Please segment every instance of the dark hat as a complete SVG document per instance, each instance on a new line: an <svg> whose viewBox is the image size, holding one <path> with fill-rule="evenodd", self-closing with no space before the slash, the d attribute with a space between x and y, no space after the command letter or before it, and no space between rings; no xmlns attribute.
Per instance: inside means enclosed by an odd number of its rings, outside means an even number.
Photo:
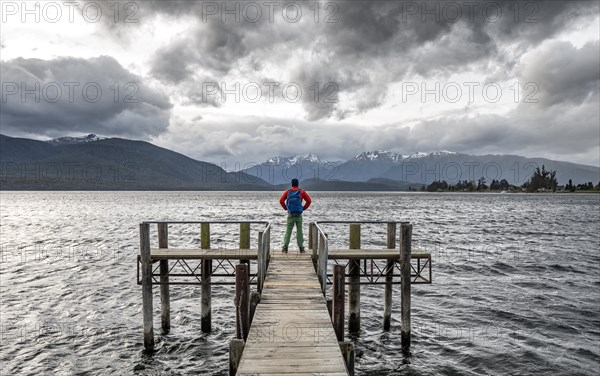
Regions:
<svg viewBox="0 0 600 376"><path fill-rule="evenodd" d="M296 187L300 184L299 183L298 179L294 178L295 179L292 179L291 183L292 187Z"/></svg>

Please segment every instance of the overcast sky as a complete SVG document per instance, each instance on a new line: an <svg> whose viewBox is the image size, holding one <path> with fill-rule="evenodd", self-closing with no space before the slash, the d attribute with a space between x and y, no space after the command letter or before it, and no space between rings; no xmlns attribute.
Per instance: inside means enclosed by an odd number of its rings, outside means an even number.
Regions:
<svg viewBox="0 0 600 376"><path fill-rule="evenodd" d="M2 134L40 139L94 133L103 136L146 140L197 159L226 164L260 162L276 155L312 153L329 160L348 159L365 150L389 150L404 154L442 149L473 154L514 154L600 165L600 17L599 1L444 2L364 1L251 2L153 1L116 1L29 2L1 1Z"/></svg>

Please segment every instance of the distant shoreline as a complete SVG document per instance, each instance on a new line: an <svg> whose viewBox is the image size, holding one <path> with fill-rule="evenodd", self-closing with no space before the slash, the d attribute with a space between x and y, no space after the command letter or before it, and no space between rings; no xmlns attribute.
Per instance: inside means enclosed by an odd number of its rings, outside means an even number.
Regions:
<svg viewBox="0 0 600 376"><path fill-rule="evenodd" d="M399 193L422 194L472 194L517 195L527 195L570 194L600 194L600 191L593 190L589 191L577 191L573 192L567 191L545 192L510 192L502 193L502 191L437 191L433 192L425 191L391 190L316 190L310 189L310 192L338 192L361 193ZM277 193L282 189L248 190L241 189L233 190L190 189L181 190L165 189L155 189L141 190L137 189L131 190L124 189L120 190L92 189L4 189L0 188L0 193L7 192L96 192L185 192L273 192Z"/></svg>

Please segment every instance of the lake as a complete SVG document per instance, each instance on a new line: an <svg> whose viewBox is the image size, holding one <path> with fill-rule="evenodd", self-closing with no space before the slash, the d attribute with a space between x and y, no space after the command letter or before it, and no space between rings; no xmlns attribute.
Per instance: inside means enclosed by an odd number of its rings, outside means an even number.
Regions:
<svg viewBox="0 0 600 376"><path fill-rule="evenodd" d="M383 286L362 286L362 331L355 341L357 375L513 374L518 375L595 375L600 373L600 195L566 194L467 194L310 192L314 203L304 216L305 225L311 220L355 220L410 221L413 225L413 249L430 252L433 258L433 285L413 285L411 357L404 358L400 350L399 286L395 285L391 332L382 331ZM160 336L159 296L155 287L155 331L158 351L152 356L143 354L141 287L136 284L136 260L139 244L138 222L145 220L191 221L208 220L271 220L273 253L280 251L286 214L278 204L278 192L0 192L0 258L1 352L2 374L114 374L164 375L227 374L228 344L235 335L233 287L213 286L213 333L203 334L200 330L200 288L196 286L171 286L172 332ZM199 247L199 226L172 227L169 234L171 246ZM237 227L214 226L213 245L235 247ZM364 246L385 247L385 226L367 226L362 239ZM348 226L327 226L332 247L347 245ZM155 242L156 229L151 229Z"/></svg>

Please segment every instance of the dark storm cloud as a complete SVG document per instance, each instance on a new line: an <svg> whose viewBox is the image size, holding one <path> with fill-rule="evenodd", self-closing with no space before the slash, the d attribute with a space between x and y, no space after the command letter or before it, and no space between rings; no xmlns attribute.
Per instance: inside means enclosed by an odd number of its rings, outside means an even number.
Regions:
<svg viewBox="0 0 600 376"><path fill-rule="evenodd" d="M12 135L25 135L29 134L53 136L75 133L97 133L103 135L116 135L139 138L145 138L149 135L156 135L164 131L168 125L172 106L165 94L147 85L142 78L126 70L113 57L101 56L92 59L64 58L49 60L19 58L3 62L1 66L2 96L2 111L0 116L2 124L2 131Z"/></svg>
<svg viewBox="0 0 600 376"><path fill-rule="evenodd" d="M537 43L558 33L582 19L597 16L600 4L596 1L584 0L562 1L549 0L545 1L514 1L501 1L502 15L500 22L490 23L490 28L497 36L507 40Z"/></svg>
<svg viewBox="0 0 600 376"><path fill-rule="evenodd" d="M390 149L403 153L444 148L462 152L518 152L529 155L553 150L563 153L591 153L598 144L598 42L589 43L581 48L554 38L598 17L600 4L596 1L415 1L354 1L322 2L319 22L313 20L312 1L304 3L302 21L295 23L285 21L281 16L282 2L277 5L273 23L264 15L258 22L236 21L230 16L222 23L221 12L207 16L204 8L208 2L221 6L245 2L152 1L140 3L140 19L148 21L159 14L165 23L191 22L192 26L158 49L151 58L151 74L172 90L179 103L218 106L217 101L203 101L202 82L219 82L248 77L268 77L268 81L300 83L305 94L301 101L307 115L304 120L243 119L216 121L204 115L196 124L180 122L155 138L166 146L180 146L194 156L263 158L265 154L286 154L325 150L329 157L348 157L366 149ZM418 80L444 82L451 75L479 76L489 74L481 83L514 79L538 84L537 103L522 103L513 110L500 116L470 109L428 120L427 103L423 103L424 119L417 119L412 126L392 124L363 128L358 125L337 126L327 119L340 119L376 108L384 104L390 86L400 82ZM309 87L317 82L322 86L331 81L339 87L332 102L313 100ZM334 3L333 23L326 23L324 4ZM300 140L293 151L282 150L288 139ZM135 25L120 26L120 33ZM201 140L201 147L193 143L194 139ZM319 136L304 139L306 133ZM460 16L453 14L453 5Z"/></svg>
<svg viewBox="0 0 600 376"><path fill-rule="evenodd" d="M216 2L178 1L173 4L164 2L144 3L144 15L158 14L196 17L196 26L157 51L152 61L152 73L164 82L175 85L191 81L200 82L196 76L199 72L204 75L225 76L233 69L239 69L250 59L260 62L284 63L289 57L284 51L303 51L306 57L292 61L280 72L287 78L291 71L291 80L302 85L305 93L316 82L336 82L340 96L347 100L330 102L316 101L306 95L301 99L309 120L315 120L332 117L341 118L353 113L359 113L381 105L390 84L402 81L409 74L417 74L426 78L469 70L480 65L509 65L514 63L501 54L499 45L519 41L522 51L560 32L567 26L593 15L595 5L585 2L542 1L525 3L516 1L446 2L361 1L331 2L335 7L320 10L318 22L314 21L314 11L309 8L312 3L301 3L303 16L299 22L287 22L282 16L283 2L274 8L273 22L265 15L257 22L237 21L230 15L222 22L222 7L240 2ZM207 15L206 4L215 4L220 8L216 15ZM331 23L324 22L326 14L330 16ZM282 82L283 77L272 77Z"/></svg>
<svg viewBox="0 0 600 376"><path fill-rule="evenodd" d="M170 83L178 84L186 80L193 75L193 70L191 66L188 62L194 60L194 54L192 49L187 46L190 40L184 39L163 47L159 50L160 58L155 59L153 63L152 73L157 78L165 82Z"/></svg>
<svg viewBox="0 0 600 376"><path fill-rule="evenodd" d="M590 42L578 49L568 42L552 41L544 44L537 49L536 53L523 59L522 68L518 73L523 82L535 82L539 88L537 95L542 106L552 106L562 102L568 103L576 106L580 104L590 96L598 96L600 84L600 46L598 41Z"/></svg>
<svg viewBox="0 0 600 376"><path fill-rule="evenodd" d="M170 44L159 49L155 54L152 65L152 72L157 78L165 80L170 83L178 83L192 78L197 70L219 74L226 74L237 61L255 49L260 47L263 42L255 33L249 33L237 27L212 20L206 24L200 23L193 32L180 36Z"/></svg>

